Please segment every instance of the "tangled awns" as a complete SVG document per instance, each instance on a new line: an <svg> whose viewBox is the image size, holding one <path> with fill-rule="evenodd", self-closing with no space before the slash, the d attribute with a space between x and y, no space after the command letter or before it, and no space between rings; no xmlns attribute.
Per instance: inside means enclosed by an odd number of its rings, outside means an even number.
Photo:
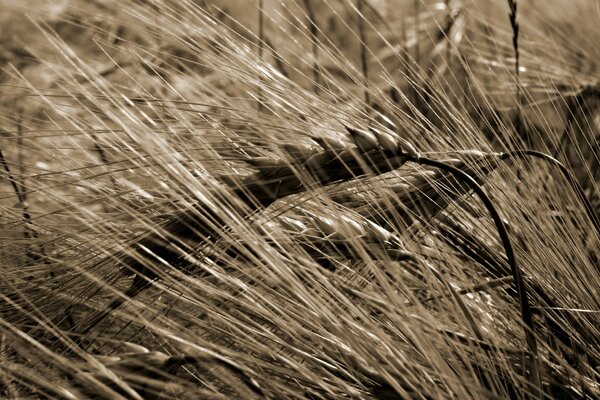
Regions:
<svg viewBox="0 0 600 400"><path fill-rule="evenodd" d="M599 1L591 0L62 0L0 1L0 398L117 399L600 399L600 94Z"/></svg>

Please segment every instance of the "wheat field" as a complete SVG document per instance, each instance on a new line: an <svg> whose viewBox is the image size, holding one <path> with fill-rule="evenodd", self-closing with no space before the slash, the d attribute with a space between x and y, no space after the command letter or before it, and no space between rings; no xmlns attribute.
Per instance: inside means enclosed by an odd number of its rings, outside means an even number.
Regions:
<svg viewBox="0 0 600 400"><path fill-rule="evenodd" d="M13 399L600 399L600 66L600 1L586 0L0 0L0 398Z"/></svg>

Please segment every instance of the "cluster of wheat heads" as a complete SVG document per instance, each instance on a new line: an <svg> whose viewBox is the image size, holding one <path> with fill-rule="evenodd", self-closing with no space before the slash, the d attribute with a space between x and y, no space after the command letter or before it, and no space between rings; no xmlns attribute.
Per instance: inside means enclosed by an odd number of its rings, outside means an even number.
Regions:
<svg viewBox="0 0 600 400"><path fill-rule="evenodd" d="M584 19L598 11L584 1L573 2L567 11L560 2L504 1L263 0L241 4L236 1L176 1L39 3L45 14L30 14L28 28L7 27L13 44L3 49L0 154L1 173L0 396L8 398L313 398L597 398L600 356L598 287L600 238L597 211L598 115L593 20Z"/></svg>

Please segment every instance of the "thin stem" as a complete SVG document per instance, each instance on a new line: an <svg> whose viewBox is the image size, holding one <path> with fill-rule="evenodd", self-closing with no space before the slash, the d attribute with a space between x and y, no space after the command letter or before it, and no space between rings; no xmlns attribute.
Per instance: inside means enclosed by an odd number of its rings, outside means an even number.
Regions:
<svg viewBox="0 0 600 400"><path fill-rule="evenodd" d="M22 216L25 226L23 235L24 234L25 238L37 238L37 232L33 229L31 229L31 216L28 210L27 203L27 198L24 192L22 182L18 182L16 178L14 177L10 168L5 158L1 149L0 150L0 163L3 167L7 175L7 178L11 185L16 195L22 210Z"/></svg>
<svg viewBox="0 0 600 400"><path fill-rule="evenodd" d="M540 380L539 369L537 365L538 352L537 349L537 342L535 336L535 328L527 294L527 290L521 270L517 263L512 244L505 225L501 217L493 203L484 190L471 175L451 165L438 161L417 156L408 159L419 164L432 166L450 172L459 177L478 195L490 214L495 224L505 250L506 256L509 263L515 284L520 305L521 317L525 325L525 334L528 347L533 359L530 365L531 369L530 373L534 386L540 387Z"/></svg>
<svg viewBox="0 0 600 400"><path fill-rule="evenodd" d="M586 85L578 89L576 94L565 101L565 105L567 106L565 126L563 133L561 135L553 152L555 158L559 157L560 153L563 152L568 144L569 138L569 131L572 130L574 131L578 125L576 119L579 109L584 114L593 112L589 108L588 99L600 97L600 87L597 85Z"/></svg>
<svg viewBox="0 0 600 400"><path fill-rule="evenodd" d="M594 227L599 238L600 238L600 220L581 186L571 171L563 164L558 160L550 155L533 150L517 150L507 153L501 153L500 158L504 160L510 158L516 158L535 157L549 162L559 168L559 169L579 198L583 204L587 214Z"/></svg>
<svg viewBox="0 0 600 400"><path fill-rule="evenodd" d="M368 108L370 101L370 97L368 85L369 81L368 67L367 58L367 50L366 35L363 10L363 4L365 0L357 0L358 18L358 27L360 44L360 56L361 70L363 79L364 89L364 99L366 107Z"/></svg>
<svg viewBox="0 0 600 400"><path fill-rule="evenodd" d="M286 70L285 64L286 64L284 60L274 46L274 44L270 41L268 37L265 37L265 45L270 49L272 57L274 58L275 65L277 69L281 74L287 78L289 78L289 74Z"/></svg>
<svg viewBox="0 0 600 400"><path fill-rule="evenodd" d="M413 85L414 99L414 104L415 108L419 111L423 109L421 106L422 105L421 96L419 92L421 89L421 82L422 82L420 74L421 68L421 52L419 38L420 24L420 20L419 16L420 12L420 0L414 0L413 4L414 18L415 51L414 52L415 68L411 73L413 80L412 87ZM418 116L418 113L414 114Z"/></svg>
<svg viewBox="0 0 600 400"><path fill-rule="evenodd" d="M417 65L420 66L420 60L421 56L420 51L419 34L420 26L419 20L420 8L420 0L414 0L413 4L414 12L414 16L415 22L414 20L415 40L415 60Z"/></svg>
<svg viewBox="0 0 600 400"><path fill-rule="evenodd" d="M517 0L507 0L510 10L509 18L513 34L512 40L515 59L514 68L515 66L516 93L515 91L517 112L515 123L515 130L520 137L522 133L522 107L520 83L520 76L519 72L520 68L520 55L518 41L519 43L519 24L517 20Z"/></svg>
<svg viewBox="0 0 600 400"><path fill-rule="evenodd" d="M259 0L258 7L258 52L259 62L262 62L264 57L264 13L263 8L264 4L264 0ZM263 77L259 77L258 100L258 109L260 112L263 108L262 78Z"/></svg>
<svg viewBox="0 0 600 400"><path fill-rule="evenodd" d="M309 28L309 32L311 40L312 50L311 48L313 58L312 63L312 70L314 83L313 86L315 94L319 95L320 77L320 73L318 63L318 27L315 14L313 9L311 0L303 0L306 10L308 18Z"/></svg>

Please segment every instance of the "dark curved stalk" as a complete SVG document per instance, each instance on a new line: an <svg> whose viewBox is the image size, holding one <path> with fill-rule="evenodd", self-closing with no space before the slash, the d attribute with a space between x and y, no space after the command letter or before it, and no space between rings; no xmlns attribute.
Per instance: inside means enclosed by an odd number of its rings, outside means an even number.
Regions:
<svg viewBox="0 0 600 400"><path fill-rule="evenodd" d="M566 98L565 105L567 106L565 126L556 146L553 150L553 156L557 159L569 140L569 132L570 128L575 129L576 125L578 125L576 120L579 108L585 116L586 111L591 113L590 106L586 100L600 97L600 87L597 83L593 85L585 85L581 87L567 99ZM566 91L570 89L562 89Z"/></svg>
<svg viewBox="0 0 600 400"><path fill-rule="evenodd" d="M527 345L532 356L530 376L532 377L534 386L540 387L540 376L536 361L538 356L537 343L534 332L535 328L527 294L527 291L521 269L518 266L512 244L505 225L501 217L493 203L482 187L472 176L458 168L443 162L417 156L412 156L408 160L419 164L432 166L449 172L459 177L476 193L487 209L491 216L495 224L506 254L508 263L511 267L512 276L515 284L520 305L521 317L525 325L525 333Z"/></svg>
<svg viewBox="0 0 600 400"><path fill-rule="evenodd" d="M535 157L549 162L559 168L560 171L576 193L583 204L587 214L594 227L599 238L600 238L600 220L596 214L592 205L586 195L583 189L570 170L558 160L552 156L544 153L533 150L517 150L506 153L501 153L499 157L503 160L511 158L516 158Z"/></svg>

